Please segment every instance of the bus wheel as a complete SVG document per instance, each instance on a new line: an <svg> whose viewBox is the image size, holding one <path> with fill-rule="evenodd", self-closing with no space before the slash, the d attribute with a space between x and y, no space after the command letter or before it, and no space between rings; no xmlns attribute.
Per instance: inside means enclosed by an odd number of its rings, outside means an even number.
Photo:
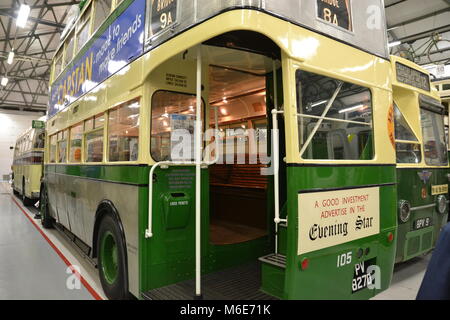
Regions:
<svg viewBox="0 0 450 320"><path fill-rule="evenodd" d="M54 227L54 220L51 216L49 211L48 198L47 190L46 190L45 186L41 186L40 197L40 208L41 222L42 226L46 229L49 229Z"/></svg>
<svg viewBox="0 0 450 320"><path fill-rule="evenodd" d="M102 220L99 229L97 242L98 262L98 268L103 289L107 297L112 300L124 300L129 298L127 283L126 261L125 244L121 232L116 221L111 215L107 214Z"/></svg>
<svg viewBox="0 0 450 320"><path fill-rule="evenodd" d="M32 199L26 197L25 188L25 181L23 178L22 185L22 201L25 206L32 206L34 204Z"/></svg>

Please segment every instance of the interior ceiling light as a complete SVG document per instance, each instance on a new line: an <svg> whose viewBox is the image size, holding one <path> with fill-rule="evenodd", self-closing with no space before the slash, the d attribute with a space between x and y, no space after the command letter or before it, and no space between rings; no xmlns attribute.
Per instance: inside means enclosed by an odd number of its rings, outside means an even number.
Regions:
<svg viewBox="0 0 450 320"><path fill-rule="evenodd" d="M8 56L7 63L11 65L13 63L14 57L15 53L14 55L14 50L12 50L9 54Z"/></svg>
<svg viewBox="0 0 450 320"><path fill-rule="evenodd" d="M16 22L16 26L19 27L24 28L27 22L30 11L30 6L26 5L27 4L22 4L19 10L18 16Z"/></svg>
<svg viewBox="0 0 450 320"><path fill-rule="evenodd" d="M388 43L388 47L391 48L402 44L402 42L400 41L393 41L395 42Z"/></svg>
<svg viewBox="0 0 450 320"><path fill-rule="evenodd" d="M227 112L226 108L220 108L220 111L223 116L227 116L228 114L228 110Z"/></svg>
<svg viewBox="0 0 450 320"><path fill-rule="evenodd" d="M363 104L355 106L340 110L339 112L340 114L353 111L358 111L356 110L362 111L366 109L367 107L364 105Z"/></svg>
<svg viewBox="0 0 450 320"><path fill-rule="evenodd" d="M1 80L1 83L0 83L2 86L6 86L8 84L9 80L7 77L3 77Z"/></svg>

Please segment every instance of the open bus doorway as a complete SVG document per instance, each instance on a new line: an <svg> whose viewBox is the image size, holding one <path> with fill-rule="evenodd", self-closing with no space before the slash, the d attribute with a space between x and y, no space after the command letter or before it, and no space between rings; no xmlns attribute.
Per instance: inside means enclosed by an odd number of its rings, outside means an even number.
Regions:
<svg viewBox="0 0 450 320"><path fill-rule="evenodd" d="M172 223L170 215L176 216L179 223L154 240L169 249L168 240L175 236L180 243L177 260L173 262L169 277L180 279L175 283L147 292L145 298L158 299L166 295L189 300L197 290L197 279L201 279L201 293L205 299L264 299L269 297L260 290L262 286L261 265L259 259L275 251L274 196L271 149L272 109L282 109L283 96L280 49L268 38L251 32L235 31L215 38L175 56L157 69L151 77L155 91L152 97L152 129L151 152L153 159L161 162L174 160L178 153L173 151L172 134L174 127L171 120L176 116L192 119L196 118L196 97L192 86L196 64L199 73L199 60L201 65L202 116L204 139L200 188L201 208L200 212L201 228L195 228L196 216L195 208L197 191L193 183L194 169L190 165L169 167L156 171L155 188L165 184L165 175L172 188L170 193L163 191L163 198L188 204L162 210L166 215L165 224ZM166 74L179 74L187 79L186 88L176 92L166 89L157 82ZM198 229L201 233L201 277L194 277L193 271L198 272L198 263L193 263L198 253L195 247ZM284 121L279 117L281 150L279 154L281 160L284 156ZM193 161L191 150L196 148L191 139L182 143L186 146L188 160ZM280 173L280 189L283 189L280 204L285 204L285 173ZM231 292L222 289L231 285L236 289ZM172 178L190 182L181 184ZM179 269L186 270L185 274L180 275ZM278 103L274 103L276 95Z"/></svg>
<svg viewBox="0 0 450 320"><path fill-rule="evenodd" d="M221 254L230 255L228 266L256 260L260 257L274 251L274 197L271 149L272 110L276 108L281 109L283 97L280 49L269 39L262 35L244 31L236 31L219 36L204 43L202 47L202 60L207 64L209 92L208 103L209 109L208 126L211 130L217 128L218 132L212 140L217 139L212 152L207 151L206 156L218 161L209 167L209 212L208 231L209 244L214 256L223 261ZM284 141L284 126L280 118L281 133L278 141ZM280 159L284 157L284 143L281 143ZM284 190L285 177L280 184ZM245 247L253 249L246 252Z"/></svg>
<svg viewBox="0 0 450 320"><path fill-rule="evenodd" d="M210 93L211 119L210 123L214 123L215 108L217 108L219 133L219 161L210 167L210 221L209 225L210 241L213 245L230 245L254 240L268 235L268 187L269 177L262 174L261 170L269 165L267 156L268 128L266 97L266 79L265 75L242 70L232 69L220 66L210 66Z"/></svg>

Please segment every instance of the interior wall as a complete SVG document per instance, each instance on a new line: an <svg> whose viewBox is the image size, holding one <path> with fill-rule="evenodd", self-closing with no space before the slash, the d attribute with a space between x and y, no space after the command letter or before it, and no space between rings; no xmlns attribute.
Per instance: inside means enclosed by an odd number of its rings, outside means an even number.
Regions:
<svg viewBox="0 0 450 320"><path fill-rule="evenodd" d="M7 175L11 173L11 167L13 160L14 151L9 148L14 147L17 137L32 126L32 120L36 120L43 116L39 113L21 112L10 112L2 111L0 114L0 181L4 181L4 175Z"/></svg>

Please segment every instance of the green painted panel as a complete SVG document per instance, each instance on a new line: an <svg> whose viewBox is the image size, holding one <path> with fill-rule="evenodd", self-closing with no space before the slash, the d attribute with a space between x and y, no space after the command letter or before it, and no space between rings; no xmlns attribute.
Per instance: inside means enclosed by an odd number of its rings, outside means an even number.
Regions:
<svg viewBox="0 0 450 320"><path fill-rule="evenodd" d="M284 297L288 299L369 299L389 286L392 275L396 245L396 191L395 180L396 174L394 166L363 166L359 167L288 167L288 210L289 222L288 229L287 262ZM380 210L381 230L379 234L298 256L297 251L298 225L298 192L302 191L352 187L365 187L369 185L385 185L380 187ZM379 289L365 289L352 294L352 282L356 264L373 259L376 261L381 273ZM348 253L352 252L352 260L350 264L341 267L337 267L337 259L339 255ZM301 263L305 258L309 259L309 267L303 272L300 267ZM394 233L394 241L389 243L388 238L389 233ZM358 259L358 249L363 249L364 255Z"/></svg>
<svg viewBox="0 0 450 320"><path fill-rule="evenodd" d="M405 224L398 219L398 236L396 262L403 262L427 252L434 248L441 229L447 222L448 209L445 215L439 214L435 205L433 207L412 211L409 219ZM397 168L398 188L398 200L406 200L410 202L412 208L428 205L436 204L438 195L433 196L431 190L433 185L441 185L448 184L448 180L447 176L448 168L437 169L423 168ZM418 219L431 218L433 224L431 245L422 248L422 241L421 236L413 237L418 232L414 230L414 224ZM420 179L419 174L424 171L431 172L431 178L425 183ZM422 188L426 189L426 197L422 199Z"/></svg>

